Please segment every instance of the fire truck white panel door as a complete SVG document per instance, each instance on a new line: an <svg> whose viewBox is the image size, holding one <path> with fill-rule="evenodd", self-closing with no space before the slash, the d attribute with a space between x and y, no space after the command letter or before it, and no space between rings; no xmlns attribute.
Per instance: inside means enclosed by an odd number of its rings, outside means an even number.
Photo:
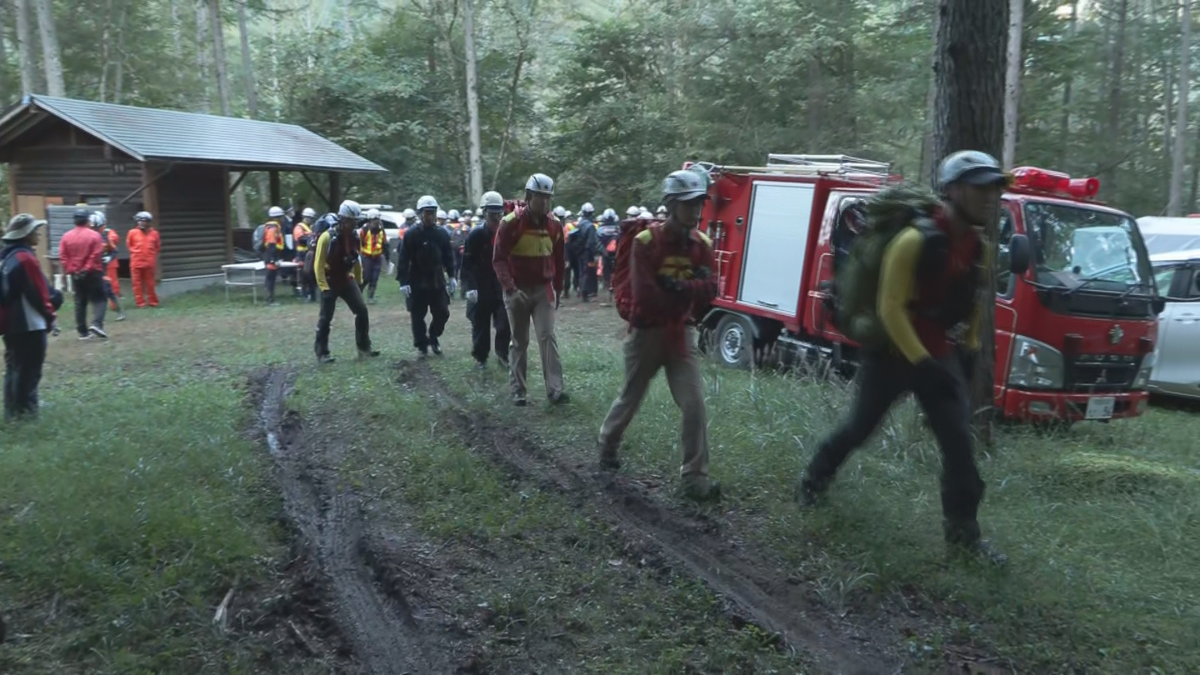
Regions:
<svg viewBox="0 0 1200 675"><path fill-rule="evenodd" d="M740 286L739 302L780 312L790 316L795 314L799 297L814 197L815 186L811 184L759 182L755 186L751 204L745 258Z"/></svg>

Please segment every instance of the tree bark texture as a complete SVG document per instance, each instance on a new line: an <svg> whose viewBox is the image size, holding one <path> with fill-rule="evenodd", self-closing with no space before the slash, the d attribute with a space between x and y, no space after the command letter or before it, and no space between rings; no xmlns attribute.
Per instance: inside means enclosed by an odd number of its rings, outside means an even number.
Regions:
<svg viewBox="0 0 1200 675"><path fill-rule="evenodd" d="M924 125L924 131L920 162L920 182L933 185L935 178L935 170L938 160L935 154L935 122L937 115L937 103L938 85L936 74L938 67L938 57L936 49L930 51L933 55L930 62L930 70L936 75L930 78L924 112L925 116ZM940 0L936 0L932 8L933 16L932 23L932 44L936 46L941 22Z"/></svg>
<svg viewBox="0 0 1200 675"><path fill-rule="evenodd" d="M1171 174L1167 212L1168 216L1182 216L1184 211L1183 206L1183 196L1188 123L1188 103L1190 72L1189 56L1191 31L1191 0L1183 0L1181 11L1181 28L1178 88L1179 101L1177 105Z"/></svg>
<svg viewBox="0 0 1200 675"><path fill-rule="evenodd" d="M232 115L224 39L224 25L220 7L219 0L208 0L208 13L211 24L213 59L214 68L216 72L217 92L222 114L228 117ZM247 199L243 190L239 189L234 193L235 211L239 225L243 228L248 228L250 224L248 213Z"/></svg>
<svg viewBox="0 0 1200 675"><path fill-rule="evenodd" d="M1071 127L1071 110L1073 102L1073 90L1074 78L1073 71L1068 68L1063 85L1062 107L1059 128L1059 157L1058 166L1066 167L1070 156L1069 143ZM1076 36L1078 23L1078 0L1073 0L1070 4L1070 14L1068 34L1072 40Z"/></svg>
<svg viewBox="0 0 1200 675"><path fill-rule="evenodd" d="M1010 16L1007 46L1004 112L1004 136L1001 162L1004 169L1011 169L1014 165L1019 124L1019 104L1021 80L1023 70L1022 49L1022 40L1025 0L1010 0L1009 12Z"/></svg>
<svg viewBox="0 0 1200 675"><path fill-rule="evenodd" d="M1112 39L1108 99L1107 104L1108 116L1106 126L1106 137L1110 147L1109 160L1102 172L1101 189L1110 201L1116 196L1118 184L1118 167L1123 161L1124 146L1121 136L1121 113L1125 42L1128 13L1128 0L1116 0L1115 33Z"/></svg>
<svg viewBox="0 0 1200 675"><path fill-rule="evenodd" d="M200 109L206 113L211 112L210 83L208 56L209 50L208 34L209 30L208 9L207 0L196 2L195 8L196 12L196 44L197 70L199 85L199 101Z"/></svg>
<svg viewBox="0 0 1200 675"><path fill-rule="evenodd" d="M32 29L31 19L30 0L15 0L15 19L19 53L22 94L37 93L44 91L39 76L34 33Z"/></svg>
<svg viewBox="0 0 1200 675"><path fill-rule="evenodd" d="M937 88L934 145L937 160L959 150L971 149L999 155L1003 142L1005 67L1009 0L941 0L936 56L936 77ZM980 330L981 350L971 386L972 420L982 443L990 445L993 396L994 343L994 274L987 274L988 282L981 291L983 325ZM998 215L987 224L985 235L989 247L997 241Z"/></svg>
<svg viewBox="0 0 1200 675"><path fill-rule="evenodd" d="M51 0L36 0L37 16L47 88L47 92L50 96L61 97L66 95L61 55L53 16Z"/></svg>
<svg viewBox="0 0 1200 675"><path fill-rule="evenodd" d="M258 119L257 86L250 44L245 2L237 2L237 11L243 78L248 112L251 119ZM267 183L267 178L262 172L258 172L257 179L260 199L269 194L269 187ZM239 199L245 201L244 188L239 187Z"/></svg>
<svg viewBox="0 0 1200 675"><path fill-rule="evenodd" d="M475 203L481 196L483 189L481 137L477 83L477 70L474 35L474 0L463 0L465 61L466 73L466 92L469 130L469 186L468 203Z"/></svg>

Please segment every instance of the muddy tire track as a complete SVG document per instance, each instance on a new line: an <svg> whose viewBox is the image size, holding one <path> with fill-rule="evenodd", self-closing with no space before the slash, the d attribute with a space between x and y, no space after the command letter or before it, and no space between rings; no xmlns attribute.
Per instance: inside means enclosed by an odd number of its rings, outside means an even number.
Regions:
<svg viewBox="0 0 1200 675"><path fill-rule="evenodd" d="M379 545L382 538L368 527L359 496L338 478L344 448L337 442L306 442L310 438L298 413L286 410L286 400L294 380L291 373L273 368L258 375L251 388L261 392L259 420L275 465L286 516L297 531L301 552L310 562L337 630L361 668L368 673L444 673L463 672L451 662L458 645L438 627L440 623L426 613L414 613L405 588L388 569L405 563L391 558L395 551Z"/></svg>
<svg viewBox="0 0 1200 675"><path fill-rule="evenodd" d="M738 555L705 524L657 505L644 490L624 476L577 467L490 414L466 407L425 363L399 362L398 381L432 397L445 419L469 448L481 452L509 473L562 494L578 506L615 526L629 542L653 559L664 560L704 581L726 603L736 625L747 621L773 633L819 668L818 672L870 675L897 672L901 660L885 654L885 645L872 645L870 640L851 641L845 638L845 628L828 619L828 612L814 605L804 594L772 570L768 570Z"/></svg>

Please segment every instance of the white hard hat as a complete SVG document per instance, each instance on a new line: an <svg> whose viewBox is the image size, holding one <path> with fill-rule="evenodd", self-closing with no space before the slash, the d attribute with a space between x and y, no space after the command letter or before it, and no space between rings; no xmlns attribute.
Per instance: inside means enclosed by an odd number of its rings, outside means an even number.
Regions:
<svg viewBox="0 0 1200 675"><path fill-rule="evenodd" d="M405 209L402 216L406 219L411 219L416 217L416 212L412 209Z"/></svg>
<svg viewBox="0 0 1200 675"><path fill-rule="evenodd" d="M367 210L366 214L366 218L369 220L379 219L381 215L378 209L371 208Z"/></svg>
<svg viewBox="0 0 1200 675"><path fill-rule="evenodd" d="M435 198L429 195L421 196L417 203L417 211L429 210L438 210L438 204Z"/></svg>
<svg viewBox="0 0 1200 675"><path fill-rule="evenodd" d="M955 182L962 181L975 185L1004 184L1006 177L997 160L992 156L984 152L968 150L953 153L941 161L938 170L938 186L943 187Z"/></svg>
<svg viewBox="0 0 1200 675"><path fill-rule="evenodd" d="M654 215L647 211L642 211L637 217L637 219L642 220L654 220Z"/></svg>
<svg viewBox="0 0 1200 675"><path fill-rule="evenodd" d="M134 217L134 222L140 222L144 221L148 222L153 221L153 215L146 211L139 211Z"/></svg>
<svg viewBox="0 0 1200 675"><path fill-rule="evenodd" d="M458 221L460 218L460 213L456 210L452 209L447 213L447 218L452 221Z"/></svg>
<svg viewBox="0 0 1200 675"><path fill-rule="evenodd" d="M540 194L553 195L554 191L554 184L553 179L546 175L541 173L534 173L528 180L526 186L526 191Z"/></svg>
<svg viewBox="0 0 1200 675"><path fill-rule="evenodd" d="M480 201L480 209L497 208L503 208L504 202L502 195L495 191L488 191L483 194Z"/></svg>
<svg viewBox="0 0 1200 675"><path fill-rule="evenodd" d="M443 220L447 219L447 213L443 210L439 209L436 214L436 218L439 219Z"/></svg>
<svg viewBox="0 0 1200 675"><path fill-rule="evenodd" d="M667 213L667 207L664 205L659 205L656 210L656 214L663 214Z"/></svg>
<svg viewBox="0 0 1200 675"><path fill-rule="evenodd" d="M637 216L641 211L638 206L630 206L626 212L627 217Z"/></svg>
<svg viewBox="0 0 1200 675"><path fill-rule="evenodd" d="M338 213L339 217L357 218L361 217L362 211L360 206L356 201L350 200L344 200L339 207Z"/></svg>
<svg viewBox="0 0 1200 675"><path fill-rule="evenodd" d="M553 212L555 216L561 219L562 218L566 217L567 213L566 209L561 205L554 208Z"/></svg>
<svg viewBox="0 0 1200 675"><path fill-rule="evenodd" d="M89 217L89 222L94 227L102 227L106 225L106 217L104 213L99 211L95 211Z"/></svg>
<svg viewBox="0 0 1200 675"><path fill-rule="evenodd" d="M302 212L302 217L311 218L315 218L317 214L314 209L310 208L305 208Z"/></svg>
<svg viewBox="0 0 1200 675"><path fill-rule="evenodd" d="M284 216L284 212L282 208L277 206L271 206L268 211L268 216L272 218L282 217Z"/></svg>
<svg viewBox="0 0 1200 675"><path fill-rule="evenodd" d="M616 219L617 215L614 209L610 208L606 208L602 215L603 219Z"/></svg>
<svg viewBox="0 0 1200 675"><path fill-rule="evenodd" d="M589 214L594 213L595 209L592 203L589 202L582 205L580 209L580 214Z"/></svg>
<svg viewBox="0 0 1200 675"><path fill-rule="evenodd" d="M473 216L473 214L472 210L468 209L467 209L462 212L462 217L469 218Z"/></svg>

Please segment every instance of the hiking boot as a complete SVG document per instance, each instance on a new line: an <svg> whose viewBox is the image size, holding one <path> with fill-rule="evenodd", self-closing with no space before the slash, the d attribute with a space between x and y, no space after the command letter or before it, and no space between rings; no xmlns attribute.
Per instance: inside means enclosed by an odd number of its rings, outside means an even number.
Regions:
<svg viewBox="0 0 1200 675"><path fill-rule="evenodd" d="M993 547L988 541L982 539L979 526L976 520L963 521L943 519L943 528L949 556L965 560L974 560L990 563L997 566L1004 566L1007 561L1007 556Z"/></svg>
<svg viewBox="0 0 1200 675"><path fill-rule="evenodd" d="M510 368L509 362L507 357L497 356L496 358L497 362L502 369L507 370Z"/></svg>
<svg viewBox="0 0 1200 675"><path fill-rule="evenodd" d="M419 356L423 358L428 356L428 348L426 347L420 347L418 348Z"/></svg>
<svg viewBox="0 0 1200 675"><path fill-rule="evenodd" d="M720 500L721 494L721 487L719 482L711 480L704 476L698 477L686 478L683 480L682 491L685 497L694 501L701 502L708 502Z"/></svg>
<svg viewBox="0 0 1200 675"><path fill-rule="evenodd" d="M483 371L486 369L487 363L486 361L477 361L475 367L478 371Z"/></svg>
<svg viewBox="0 0 1200 675"><path fill-rule="evenodd" d="M94 335L102 339L108 339L108 334L101 327L93 325L89 329L90 334Z"/></svg>
<svg viewBox="0 0 1200 675"><path fill-rule="evenodd" d="M93 336L92 337L91 333L87 333L78 336L78 339L82 341L90 340Z"/></svg>
<svg viewBox="0 0 1200 675"><path fill-rule="evenodd" d="M123 312L119 312L115 320L119 322L121 321L125 321L126 320L126 316Z"/></svg>
<svg viewBox="0 0 1200 675"><path fill-rule="evenodd" d="M618 455L617 450L608 448L601 446L599 452L599 465L602 470L615 471L620 469L621 465Z"/></svg>
<svg viewBox="0 0 1200 675"><path fill-rule="evenodd" d="M803 508L812 508L818 506L821 502L830 484L830 480L818 480L811 477L806 470L802 475L796 495L796 499Z"/></svg>
<svg viewBox="0 0 1200 675"><path fill-rule="evenodd" d="M370 297L367 301L368 304L372 305L376 304L376 300L374 297Z"/></svg>
<svg viewBox="0 0 1200 675"><path fill-rule="evenodd" d="M436 341L432 341L430 347L432 353L436 355L442 355L442 351L438 342Z"/></svg>
<svg viewBox="0 0 1200 675"><path fill-rule="evenodd" d="M362 350L360 349L358 352L358 357L361 359L372 358L379 357L381 353L379 350L370 349Z"/></svg>
<svg viewBox="0 0 1200 675"><path fill-rule="evenodd" d="M527 405L527 400L525 394L513 394L513 400L514 404L518 407L523 407Z"/></svg>
<svg viewBox="0 0 1200 675"><path fill-rule="evenodd" d="M560 405L570 403L570 396L565 392L560 391L549 396L549 402L553 405Z"/></svg>
<svg viewBox="0 0 1200 675"><path fill-rule="evenodd" d="M330 364L335 362L337 360L335 358L328 354L317 355L318 364Z"/></svg>

